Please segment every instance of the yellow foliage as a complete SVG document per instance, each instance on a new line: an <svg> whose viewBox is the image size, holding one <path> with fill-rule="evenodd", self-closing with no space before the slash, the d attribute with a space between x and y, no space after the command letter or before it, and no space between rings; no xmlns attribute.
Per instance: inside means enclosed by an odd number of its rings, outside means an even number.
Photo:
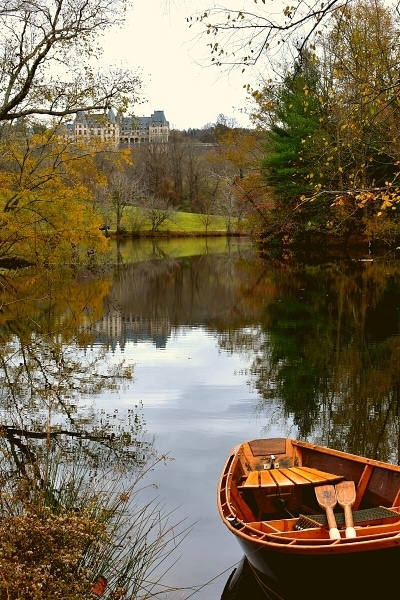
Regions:
<svg viewBox="0 0 400 600"><path fill-rule="evenodd" d="M397 206L396 205L400 203L400 188L393 188L389 186L388 188L362 191L356 194L350 193L343 194L336 197L332 205L333 206L341 206L350 205L354 202L358 208L365 208L368 204L370 212L376 210L375 215L378 217L382 216L387 209L397 210Z"/></svg>
<svg viewBox="0 0 400 600"><path fill-rule="evenodd" d="M103 220L95 214L93 207L93 193L95 186L104 183L104 177L95 167L93 151L73 144L59 135L58 129L47 129L38 133L22 132L9 126L0 143L0 179L2 190L0 194L0 257L16 258L37 264L60 262L79 262L88 250L102 252L107 249L107 241L99 230Z"/></svg>

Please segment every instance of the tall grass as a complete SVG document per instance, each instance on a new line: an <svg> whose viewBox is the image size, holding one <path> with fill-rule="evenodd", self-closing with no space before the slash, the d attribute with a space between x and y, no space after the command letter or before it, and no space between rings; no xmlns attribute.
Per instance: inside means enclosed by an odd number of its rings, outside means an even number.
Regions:
<svg viewBox="0 0 400 600"><path fill-rule="evenodd" d="M99 597L106 599L131 599L155 597L163 591L162 577L176 559L175 550L191 529L182 522L171 523L172 513L166 512L158 499L143 501L147 473L166 457L157 457L152 451L145 464L129 475L121 469L93 470L85 459L71 460L61 454L54 444L48 447L48 451L34 464L20 465L2 437L0 461L0 483L2 490L0 497L0 600L84 600Z"/></svg>

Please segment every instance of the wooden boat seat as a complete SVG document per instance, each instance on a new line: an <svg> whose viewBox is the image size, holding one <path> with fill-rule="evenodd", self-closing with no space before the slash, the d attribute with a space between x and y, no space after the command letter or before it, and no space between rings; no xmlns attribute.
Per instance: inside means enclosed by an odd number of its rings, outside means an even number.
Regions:
<svg viewBox="0 0 400 600"><path fill-rule="evenodd" d="M267 492L273 494L279 491L285 490L289 493L294 486L315 485L330 483L337 483L345 478L339 475L324 472L314 468L301 466L297 467L251 471L242 485L238 486L241 489L252 489L261 488Z"/></svg>

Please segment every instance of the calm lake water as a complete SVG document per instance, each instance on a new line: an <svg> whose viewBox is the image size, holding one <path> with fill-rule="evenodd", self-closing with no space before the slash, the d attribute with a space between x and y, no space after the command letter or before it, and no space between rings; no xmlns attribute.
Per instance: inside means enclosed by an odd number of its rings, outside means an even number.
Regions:
<svg viewBox="0 0 400 600"><path fill-rule="evenodd" d="M399 334L400 264L387 258L307 264L288 259L277 263L260 261L247 242L239 240L221 248L221 242L210 243L202 254L181 256L169 245L148 247L149 259L129 262L136 250L127 244L120 251L121 266L117 269L108 301L117 308L114 316L122 318L119 336L112 336L112 353L116 361L123 357L134 364L134 384L110 402L119 409L141 401L148 434L155 436L157 450L174 458L152 475L169 510L176 508L175 517L196 525L176 552L181 557L165 578L165 584L188 589L176 597L218 600L229 575L242 556L238 545L219 520L216 507L216 487L220 470L231 447L243 440L266 436L294 436L353 452L398 462L399 452L400 344ZM184 244L178 246L184 255Z"/></svg>
<svg viewBox="0 0 400 600"><path fill-rule="evenodd" d="M147 480L159 486L145 491L146 498L157 496L171 514L171 524L183 520L193 528L175 552L176 561L162 581L165 585L181 589L161 596L170 599L219 600L228 577L242 557L241 549L219 520L216 503L216 488L220 471L231 447L244 440L267 436L292 436L355 453L398 463L400 456L400 314L400 263L393 257L362 257L325 261L297 261L291 256L279 261L261 261L248 240L126 241L115 249L117 265L100 274L88 272L68 285L68 291L36 315L19 315L20 322L38 323L51 317L57 324L69 314L79 321L74 303L85 302L84 318L91 321L91 335L81 344L86 358L104 348L107 363L117 365L122 361L133 368L133 380L92 397L87 392L76 399L76 423L85 411L85 425L102 416L114 422L116 431L125 429L134 411L141 413L147 438L154 438L157 451L171 459L157 466ZM18 319L10 314L2 325L4 330Z"/></svg>
<svg viewBox="0 0 400 600"><path fill-rule="evenodd" d="M229 347L230 334L260 337L258 315L260 306L251 293L246 297L242 286L249 289L255 282L252 266L255 256L248 241L236 241L228 245L210 241L202 254L180 258L168 244L151 260L125 264L120 268L109 299L112 306L118 305L124 318L121 335L112 339L112 355L117 362L123 358L134 365L134 383L117 398L109 397L109 402L122 411L133 404L142 403L147 433L155 436L156 450L173 458L154 472L152 478L158 485L157 495L165 504L167 510L175 510L170 521L185 519L188 525L194 524L192 531L176 551L177 562L163 580L165 584L185 591L166 593L167 598L219 599L227 579L242 556L240 549L219 520L216 504L216 490L219 473L230 448L240 440L262 436L265 423L257 413L257 393L250 384L248 371L253 358L252 353L236 351ZM273 426L270 433L280 435L280 427ZM261 273L263 267L257 267L256 272Z"/></svg>

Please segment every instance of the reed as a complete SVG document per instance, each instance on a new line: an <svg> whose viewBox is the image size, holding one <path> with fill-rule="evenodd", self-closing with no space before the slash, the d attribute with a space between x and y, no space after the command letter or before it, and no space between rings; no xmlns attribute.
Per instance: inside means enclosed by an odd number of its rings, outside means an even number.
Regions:
<svg viewBox="0 0 400 600"><path fill-rule="evenodd" d="M53 445L33 464L15 468L15 458L3 442L0 464L0 484L3 490L0 499L0 600L89 600L98 597L110 599L155 597L163 590L162 579L174 560L176 549L191 529L184 522L170 523L174 513L165 511L162 503L156 498L149 500L149 486L146 482L146 474L166 457L158 457L152 452L145 464L129 474L120 469L93 470L85 459L71 460L59 453Z"/></svg>

